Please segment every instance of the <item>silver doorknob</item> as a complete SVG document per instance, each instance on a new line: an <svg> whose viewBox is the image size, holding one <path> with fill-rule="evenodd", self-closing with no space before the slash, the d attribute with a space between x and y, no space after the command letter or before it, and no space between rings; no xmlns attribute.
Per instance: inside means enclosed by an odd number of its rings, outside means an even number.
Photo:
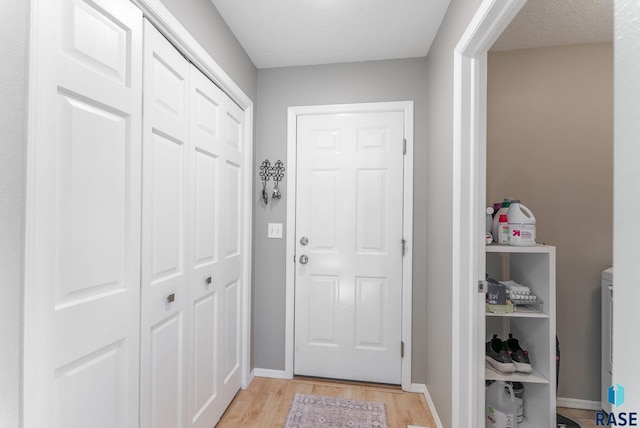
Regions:
<svg viewBox="0 0 640 428"><path fill-rule="evenodd" d="M303 247L304 246L308 245L309 241L307 237L301 237L300 239L300 243Z"/></svg>
<svg viewBox="0 0 640 428"><path fill-rule="evenodd" d="M307 255L301 255L299 259L299 262L304 265L305 264L307 264L309 260Z"/></svg>

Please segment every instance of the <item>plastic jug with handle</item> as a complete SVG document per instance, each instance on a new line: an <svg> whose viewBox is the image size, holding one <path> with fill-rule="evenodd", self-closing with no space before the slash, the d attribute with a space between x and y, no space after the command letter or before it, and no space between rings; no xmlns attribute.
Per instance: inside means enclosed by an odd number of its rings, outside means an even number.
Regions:
<svg viewBox="0 0 640 428"><path fill-rule="evenodd" d="M532 212L525 206L520 203L520 200L512 200L507 212L507 216L509 232L508 244L514 246L534 246L536 243L536 220Z"/></svg>
<svg viewBox="0 0 640 428"><path fill-rule="evenodd" d="M485 398L485 428L516 428L518 424L517 421L517 415L518 407L515 395L512 386L503 381L496 381L486 389Z"/></svg>

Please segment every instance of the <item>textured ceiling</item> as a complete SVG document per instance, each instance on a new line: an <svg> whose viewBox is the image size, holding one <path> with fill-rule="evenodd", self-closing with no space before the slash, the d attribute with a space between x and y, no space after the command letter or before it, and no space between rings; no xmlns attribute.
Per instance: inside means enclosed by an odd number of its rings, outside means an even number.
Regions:
<svg viewBox="0 0 640 428"><path fill-rule="evenodd" d="M415 57L426 56L448 6L450 0L211 0L257 67L264 68ZM613 0L529 0L495 43L492 50L506 50L550 46L604 42L613 41Z"/></svg>
<svg viewBox="0 0 640 428"><path fill-rule="evenodd" d="M257 68L265 68L415 57L426 56L448 6L448 0L211 0L248 54Z"/></svg>
<svg viewBox="0 0 640 428"><path fill-rule="evenodd" d="M505 30L491 49L496 51L551 46L605 42L613 41L613 0L528 0L519 13Z"/></svg>

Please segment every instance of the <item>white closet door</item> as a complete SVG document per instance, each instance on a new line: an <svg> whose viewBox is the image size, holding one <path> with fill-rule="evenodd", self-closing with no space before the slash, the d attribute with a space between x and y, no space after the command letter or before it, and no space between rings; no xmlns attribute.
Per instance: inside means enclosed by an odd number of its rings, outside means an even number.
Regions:
<svg viewBox="0 0 640 428"><path fill-rule="evenodd" d="M190 135L191 153L190 256L189 395L190 420L193 427L208 428L215 424L240 388L240 320L242 248L241 243L241 188L242 164L241 151L242 113L228 97L198 70L191 66L190 114L191 128Z"/></svg>
<svg viewBox="0 0 640 428"><path fill-rule="evenodd" d="M190 152L191 160L189 262L190 287L189 306L190 315L189 334L189 414L191 426L210 428L220 417L227 406L220 398L220 386L221 376L217 366L222 345L220 334L224 327L221 317L221 307L224 302L223 283L223 264L220 254L220 239L224 226L220 213L223 202L221 194L225 186L221 163L225 161L221 155L225 131L223 124L224 107L221 103L225 96L219 89L192 65L191 69L190 110Z"/></svg>
<svg viewBox="0 0 640 428"><path fill-rule="evenodd" d="M25 333L25 397L23 414L25 427L95 428L138 427L140 262L141 91L142 77L142 13L126 0L38 0L32 2L34 17L33 47L34 51L31 120L34 127L30 133L28 191Z"/></svg>
<svg viewBox="0 0 640 428"><path fill-rule="evenodd" d="M189 64L153 26L145 21L145 70L143 171L142 368L141 402L143 427L211 427L216 423L240 388L240 317L242 264L241 229L242 153L241 149L243 112L218 88L198 70Z"/></svg>
<svg viewBox="0 0 640 428"><path fill-rule="evenodd" d="M221 196L223 203L220 213L223 225L221 229L220 251L223 262L222 294L221 317L222 322L220 334L221 347L218 368L221 374L220 393L222 403L230 403L241 386L241 317L243 266L245 254L243 230L244 206L244 163L244 113L231 99L225 96L224 101L225 111L221 119L224 127L222 175L224 186Z"/></svg>
<svg viewBox="0 0 640 428"><path fill-rule="evenodd" d="M189 303L188 288L187 227L189 151L189 64L177 51L149 22L145 20L144 75L143 183L142 228L142 294L141 317L141 426L145 428L173 428L186 426L186 331Z"/></svg>

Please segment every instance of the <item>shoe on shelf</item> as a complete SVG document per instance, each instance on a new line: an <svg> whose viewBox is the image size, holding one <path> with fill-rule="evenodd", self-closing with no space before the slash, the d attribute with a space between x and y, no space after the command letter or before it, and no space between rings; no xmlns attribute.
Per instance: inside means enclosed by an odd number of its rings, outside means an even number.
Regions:
<svg viewBox="0 0 640 428"><path fill-rule="evenodd" d="M513 361L516 371L526 373L531 373L532 369L528 355L528 351L523 350L519 344L518 340L514 338L512 334L509 334L509 339L503 342L503 349L509 353Z"/></svg>
<svg viewBox="0 0 640 428"><path fill-rule="evenodd" d="M502 373L512 373L516 371L516 368L510 355L503 347L502 341L494 334L492 339L486 343L486 350L485 359L489 364Z"/></svg>

